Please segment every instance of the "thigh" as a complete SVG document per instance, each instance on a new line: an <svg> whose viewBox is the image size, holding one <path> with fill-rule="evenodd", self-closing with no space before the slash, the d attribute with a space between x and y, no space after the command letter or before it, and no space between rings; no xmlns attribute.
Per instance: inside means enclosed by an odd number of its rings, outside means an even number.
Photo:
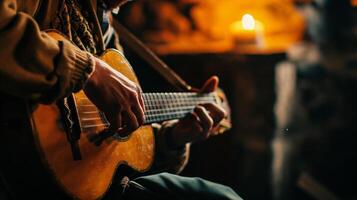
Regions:
<svg viewBox="0 0 357 200"><path fill-rule="evenodd" d="M146 197L153 197L156 199L199 199L212 200L216 199L223 200L232 200L241 199L231 188L223 185L212 182L199 178L193 178L185 177L167 173L162 173L154 175L140 177L135 179L129 183L129 187L142 187L138 190L127 190L125 195L130 196L133 194L129 194L134 191L136 194L141 190L144 199L151 199Z"/></svg>

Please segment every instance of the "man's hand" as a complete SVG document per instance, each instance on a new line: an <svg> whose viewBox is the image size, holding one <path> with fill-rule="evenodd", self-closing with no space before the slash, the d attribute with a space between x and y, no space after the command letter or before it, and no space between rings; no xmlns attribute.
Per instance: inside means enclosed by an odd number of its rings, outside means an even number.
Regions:
<svg viewBox="0 0 357 200"><path fill-rule="evenodd" d="M95 63L95 70L89 79L84 89L84 91L88 98L104 113L111 125L110 129L117 130L119 134L127 134L137 129L144 121L144 105L142 97L141 90L138 85L131 81L119 72L113 69L105 62L93 56Z"/></svg>
<svg viewBox="0 0 357 200"><path fill-rule="evenodd" d="M188 115L184 118L179 121L172 129L171 133L170 142L171 148L177 148L187 143L206 139L212 135L216 134L218 132L215 129L221 120L226 116L226 112L215 104L208 103L196 106L193 112ZM205 93L212 92L216 90L218 86L218 79L215 75L208 80L206 82L200 91L200 92Z"/></svg>

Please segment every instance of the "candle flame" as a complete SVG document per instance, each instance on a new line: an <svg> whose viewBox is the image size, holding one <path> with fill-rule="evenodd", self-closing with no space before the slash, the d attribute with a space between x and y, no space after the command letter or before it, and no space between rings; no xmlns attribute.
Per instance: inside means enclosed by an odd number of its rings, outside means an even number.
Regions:
<svg viewBox="0 0 357 200"><path fill-rule="evenodd" d="M249 14L244 14L242 18L242 24L244 29L249 30L254 30L256 25L256 24L255 20L253 16Z"/></svg>

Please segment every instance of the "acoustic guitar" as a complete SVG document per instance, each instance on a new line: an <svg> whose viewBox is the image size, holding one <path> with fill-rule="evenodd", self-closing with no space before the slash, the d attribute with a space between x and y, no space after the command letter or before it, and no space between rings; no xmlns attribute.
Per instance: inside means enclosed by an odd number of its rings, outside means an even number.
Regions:
<svg viewBox="0 0 357 200"><path fill-rule="evenodd" d="M150 124L167 120L181 118L193 110L194 106L201 103L209 103L222 104L221 99L217 93L201 94L191 92L171 93L143 93L145 108L145 124L126 137L121 137L115 133L108 131L109 124L104 115L86 96L82 90L64 99L60 103L49 105L32 105L24 100L11 97L2 98L1 103L0 124L1 128L0 153L1 177L2 183L9 191L13 191L14 196L21 199L30 197L34 195L37 199L101 199L111 185L113 177L119 166L126 165L139 172L143 172L149 169L154 159L155 143L153 131ZM100 58L134 82L139 83L129 63L119 51L110 49L103 53ZM66 40L63 36L55 31L47 33L57 40Z"/></svg>

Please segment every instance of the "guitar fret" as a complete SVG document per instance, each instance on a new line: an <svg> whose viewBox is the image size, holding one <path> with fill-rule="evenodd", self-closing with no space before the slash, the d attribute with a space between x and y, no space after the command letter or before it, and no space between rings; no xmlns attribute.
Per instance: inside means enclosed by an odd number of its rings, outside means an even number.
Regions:
<svg viewBox="0 0 357 200"><path fill-rule="evenodd" d="M187 106L189 107L175 108L161 109L147 110L145 111L145 115L153 114L161 112L163 113L167 112L165 113L169 113L182 110L193 110L194 108L194 106Z"/></svg>

